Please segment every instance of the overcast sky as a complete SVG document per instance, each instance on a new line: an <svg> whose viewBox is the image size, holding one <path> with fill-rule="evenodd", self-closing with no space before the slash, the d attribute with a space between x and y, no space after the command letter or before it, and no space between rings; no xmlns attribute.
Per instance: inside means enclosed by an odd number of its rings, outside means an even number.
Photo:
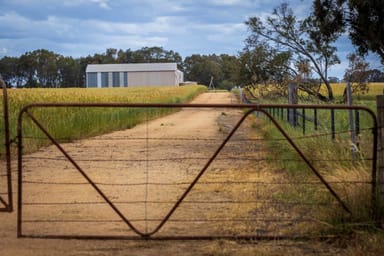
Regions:
<svg viewBox="0 0 384 256"><path fill-rule="evenodd" d="M262 17L271 13L273 8L285 1L281 0L0 0L0 58L4 56L19 56L25 52L43 48L65 56L82 57L96 53L103 53L107 48L126 49L136 50L146 46L162 46L166 50L173 50L181 54L183 58L195 54L220 54L224 53L236 55L244 46L244 41L249 33L244 23L249 17L256 16ZM353 50L348 40L344 39L338 41L339 56L344 62L340 65L331 68L329 75L341 77L347 66L345 56ZM304 17L308 15L312 0L287 0L297 16ZM370 68L377 68L380 63L377 57L371 56L372 63Z"/></svg>

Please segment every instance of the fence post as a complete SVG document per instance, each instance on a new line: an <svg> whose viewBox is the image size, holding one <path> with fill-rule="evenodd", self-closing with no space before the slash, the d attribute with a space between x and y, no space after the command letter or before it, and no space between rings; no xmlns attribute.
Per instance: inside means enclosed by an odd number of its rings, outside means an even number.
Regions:
<svg viewBox="0 0 384 256"><path fill-rule="evenodd" d="M288 104L298 104L298 92L297 85L293 83L290 83L288 86ZM287 111L288 122L292 125L295 126L297 126L297 120L296 109L294 108L288 108Z"/></svg>
<svg viewBox="0 0 384 256"><path fill-rule="evenodd" d="M378 192L377 197L379 204L379 209L383 209L384 207L384 95L379 95L377 96L376 97L377 108L378 130ZM383 220L384 216L381 216Z"/></svg>

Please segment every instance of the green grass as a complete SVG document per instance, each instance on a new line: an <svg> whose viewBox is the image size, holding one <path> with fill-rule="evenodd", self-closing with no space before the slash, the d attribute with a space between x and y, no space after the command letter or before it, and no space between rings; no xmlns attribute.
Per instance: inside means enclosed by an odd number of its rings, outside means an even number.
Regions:
<svg viewBox="0 0 384 256"><path fill-rule="evenodd" d="M9 104L10 136L13 140L16 136L17 118L22 107L32 103L186 103L190 101L198 94L206 90L204 86L194 86L170 87L115 88L89 89L81 88L71 89L8 89ZM131 108L103 108L51 107L49 108L32 108L30 111L53 136L59 140L65 141L83 138L93 136L112 131L130 128L141 122L159 117L170 113L178 109L159 109L149 108L145 109ZM24 152L32 152L50 143L34 123L24 115L23 122L23 137L25 137L24 145ZM0 147L0 153L3 158L5 149L3 142ZM0 129L0 139L4 141L4 129ZM3 118L0 121L0 127L4 127Z"/></svg>
<svg viewBox="0 0 384 256"><path fill-rule="evenodd" d="M281 170L287 174L286 180L290 185L283 187L281 191L274 196L277 201L286 202L297 202L312 205L314 210L316 219L322 223L328 223L317 232L344 234L363 228L372 228L375 224L373 217L371 195L371 161L362 160L362 156L367 158L371 156L363 156L363 152L357 152L357 158L354 162L351 157L351 147L347 139L338 137L334 140L326 136L303 137L300 131L284 124L284 128L315 169L327 182L352 212L352 216L344 211L334 198L290 144L286 141L272 124L261 120L255 127L262 135L265 141L269 158L275 159L277 155L280 160L269 162L273 169ZM324 208L322 204L330 205ZM308 183L314 185L304 185Z"/></svg>
<svg viewBox="0 0 384 256"><path fill-rule="evenodd" d="M314 129L313 123L306 121L306 131L304 135L301 127L293 127L286 122L286 114L284 114L285 121L278 120L279 123L315 168L320 173L352 211L352 215L348 215L338 206L319 211L319 219L327 223L337 232L347 232L364 227L373 227L374 223L371 201L371 186L372 160L372 153L373 138L372 134L373 122L372 118L366 111L360 111L360 126L361 132L357 139L359 148L351 144L351 139L349 131L349 110L335 110L335 139L331 139L330 110L318 110L318 117L319 123L318 130ZM282 159L288 159L292 161L274 161L270 163L275 167L288 173L288 178L294 183L314 180L314 174L288 142L284 140L274 125L265 120L254 125L261 133L265 140L272 159L277 155ZM276 196L276 200L288 201L300 198L301 202L316 203L333 200L330 194L318 188L305 187L301 192L297 187L293 186ZM369 93L365 95L355 95L353 99L354 105L365 106L376 112L376 95L381 94L384 87L384 84L370 85ZM272 93L273 97L269 98L267 94L255 101L260 104L287 104L287 98L278 98ZM325 104L314 99L301 95L299 104ZM344 86L339 84L335 90L335 96L341 98ZM313 118L312 110L306 110L306 116ZM352 146L357 150L352 154Z"/></svg>

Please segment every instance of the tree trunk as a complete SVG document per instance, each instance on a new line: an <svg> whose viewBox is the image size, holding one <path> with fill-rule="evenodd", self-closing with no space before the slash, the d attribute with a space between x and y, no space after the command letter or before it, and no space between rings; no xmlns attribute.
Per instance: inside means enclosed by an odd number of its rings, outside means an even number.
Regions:
<svg viewBox="0 0 384 256"><path fill-rule="evenodd" d="M304 91L308 93L308 94L316 97L322 101L326 102L331 100L320 93L309 89L304 85L303 84L299 84L299 89ZM332 94L332 98L333 98L333 94ZM331 89L331 94L332 92L332 91Z"/></svg>
<svg viewBox="0 0 384 256"><path fill-rule="evenodd" d="M327 81L325 81L325 84L327 88L328 92L328 97L329 101L333 102L334 100L333 91L331 86L329 82Z"/></svg>

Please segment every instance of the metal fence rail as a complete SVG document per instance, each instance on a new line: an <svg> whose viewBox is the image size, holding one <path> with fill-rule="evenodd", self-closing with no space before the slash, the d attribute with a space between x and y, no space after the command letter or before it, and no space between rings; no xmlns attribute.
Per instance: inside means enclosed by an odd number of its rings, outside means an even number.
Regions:
<svg viewBox="0 0 384 256"><path fill-rule="evenodd" d="M336 127L337 121L335 118L335 108L329 108L329 114L330 118L325 122L321 120L317 108L312 109L310 108L303 108L298 105L297 104L297 108L288 109L283 107L279 108L273 108L266 110L275 118L281 120L286 121L295 127L301 128L304 135L312 129L313 130L317 131L321 126L329 128L331 137L334 140L336 136ZM350 108L351 113L349 113L353 123L353 130L357 137L360 132L360 114L359 109L353 109L353 114ZM252 104L258 99L254 98L249 98L246 94L242 94L242 101L248 104Z"/></svg>
<svg viewBox="0 0 384 256"><path fill-rule="evenodd" d="M222 238L275 239L312 234L313 230L304 227L321 225L322 216L318 216L319 209L325 211L338 209L348 216L355 213L344 191L358 187L369 194L368 205L374 213L376 204L376 171L377 127L375 115L369 108L359 107L305 105L211 104L33 104L24 107L20 113L18 123L18 237L72 238L87 239L201 239ZM33 114L33 110L52 108L173 108L204 111L213 109L226 118L232 115L236 117L228 129L222 132L222 137L205 137L204 132L197 137L152 136L147 122L142 128L147 131L146 136L119 136L111 138L107 135L89 139L93 143L81 142L62 143L64 138L55 138L41 121ZM366 113L371 119L371 126L361 128L371 134L371 151L361 158L370 171L369 178L342 180L328 178L321 166L324 161L352 162L352 158L338 159L324 159L314 158L298 146L301 141L315 136L328 137L329 133L320 133L298 137L288 133L268 110L282 108L291 109L297 108L325 110L333 109L343 111L353 109ZM246 124L254 118L253 112L262 112L281 135L277 138L269 138L269 144L279 147L284 143L296 154L296 159L268 154L264 139L249 136L250 128ZM263 165L278 162L286 164L301 161L306 178L295 179L280 169L265 170ZM49 140L55 149L48 156L41 153L23 155L24 140ZM45 135L40 137L23 137L24 120L30 120ZM179 155L177 148L198 148L187 155ZM167 148L173 148L172 154L166 157L156 154ZM126 155L114 150L117 144L124 145ZM314 190L319 191L322 196L312 195ZM104 149L103 153L92 153L99 149ZM143 146L138 150L135 144ZM37 165L36 158L41 160Z"/></svg>

